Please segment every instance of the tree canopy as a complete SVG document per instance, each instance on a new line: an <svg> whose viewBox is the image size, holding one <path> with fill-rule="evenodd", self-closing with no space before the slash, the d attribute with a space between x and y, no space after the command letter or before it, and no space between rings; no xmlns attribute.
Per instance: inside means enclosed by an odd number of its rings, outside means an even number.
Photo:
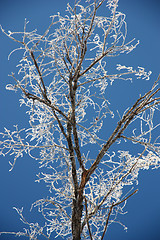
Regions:
<svg viewBox="0 0 160 240"><path fill-rule="evenodd" d="M23 32L6 31L1 27L3 33L20 45L11 54L17 50L22 51L22 57L19 61L17 74L11 73L14 83L8 84L5 89L21 93L20 104L28 107L29 123L29 128L20 129L16 125L14 132L7 129L1 134L2 138L0 142L0 153L4 155L9 154L13 155L13 160L10 164L12 170L16 163L16 159L26 154L40 163L40 168L44 170L38 174L38 182L44 181L50 190L50 194L45 198L37 200L33 205L39 209L45 220L44 226L40 226L38 222L30 223L24 217L21 209L16 209L21 219L28 227L22 232L15 233L16 235L29 237L29 239L38 239L39 234L47 239L51 239L54 232L59 237L67 239L103 239L108 226L117 220L118 214L122 214L126 201L138 190L132 188L138 181L139 170L159 167L160 163L159 152L159 136L153 134L159 127L159 123L154 121L155 115L159 113L160 98L159 93L159 77L145 94L139 96L131 106L124 110L123 114L117 114L116 109L112 109L112 105L107 98L107 88L112 85L114 81L132 80L133 77L149 80L152 71L147 72L144 68L138 66L136 70L132 67L117 64L115 71L108 69L108 62L111 58L133 51L139 43L136 39L126 41L127 27L124 14L118 11L118 0L89 0L85 1L76 1L73 6L68 3L65 17L58 13L52 16L50 25L42 36L35 30L28 32L26 19ZM113 121L114 128L109 137L103 134L105 128L109 128L108 119ZM132 155L132 145L139 146L136 155ZM106 6L106 16L99 15L100 9Z"/></svg>

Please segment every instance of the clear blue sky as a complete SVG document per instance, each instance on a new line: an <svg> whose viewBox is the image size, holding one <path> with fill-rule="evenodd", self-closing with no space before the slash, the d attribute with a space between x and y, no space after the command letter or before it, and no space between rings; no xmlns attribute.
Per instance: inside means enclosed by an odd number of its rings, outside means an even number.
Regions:
<svg viewBox="0 0 160 240"><path fill-rule="evenodd" d="M113 105L117 106L118 102L126 108L128 104L133 102L138 94L149 88L160 72L160 0L120 0L119 5L119 10L125 13L128 26L128 39L136 38L140 40L140 45L130 54L118 58L115 62L125 64L129 66L143 66L148 70L153 72L150 82L140 81L136 80L132 83L124 83L122 87L122 94L113 99ZM9 172L9 166L8 161L12 159L10 155L5 158L0 157L0 231L19 231L24 227L19 220L18 214L11 207L16 206L20 208L24 205L24 211L29 220L35 220L39 215L34 211L28 214L31 204L38 199L47 196L48 191L43 184L34 183L35 175L38 171L38 164L35 163L26 156L22 159L19 159L13 171ZM126 208L127 214L121 217L122 222L128 226L127 234L120 225L116 224L111 226L108 231L108 240L160 240L160 169L158 170L146 171L140 172L139 185L139 192L128 201ZM20 31L23 29L24 19L29 20L31 29L37 28L42 33L50 22L49 16L58 12L64 12L68 0L30 0L26 1L20 0L5 0L0 2L0 24L7 30ZM18 95L5 90L5 85L12 80L7 76L12 72L16 72L17 57L15 53L8 62L7 57L11 50L16 47L14 43L0 32L0 131L3 131L4 126L10 129L16 124L23 128L27 122L25 114L25 109L19 107ZM0 236L0 240L11 240L16 238L11 236ZM121 87L120 83L115 83L115 92L117 87ZM69 1L73 4L74 0Z"/></svg>

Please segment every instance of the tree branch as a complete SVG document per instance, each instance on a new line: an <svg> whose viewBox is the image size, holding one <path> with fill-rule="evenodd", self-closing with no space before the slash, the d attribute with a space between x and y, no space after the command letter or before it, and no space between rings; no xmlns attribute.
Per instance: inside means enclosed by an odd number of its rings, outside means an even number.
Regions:
<svg viewBox="0 0 160 240"><path fill-rule="evenodd" d="M37 62L34 55L33 51L29 50L31 51L29 51L32 59L39 75L41 83L43 87L43 91L40 84L38 83L39 86L41 91L42 95L46 101L47 100L50 104L52 102L48 99L47 94L46 88L43 80L42 75Z"/></svg>
<svg viewBox="0 0 160 240"><path fill-rule="evenodd" d="M98 166L98 165L105 154L106 152L110 147L117 139L121 137L121 136L124 131L132 121L135 116L146 110L144 107L148 105L151 98L160 91L160 88L154 91L155 85L156 84L154 84L151 90L147 92L144 96L139 98L135 103L127 112L123 117L120 122L118 122L117 126L112 134L109 138L107 142L105 143L97 156L96 160L95 161L92 165L88 171L88 180L91 175L95 170Z"/></svg>
<svg viewBox="0 0 160 240"><path fill-rule="evenodd" d="M124 199L121 201L116 203L112 203L112 204L109 211L105 226L101 239L102 240L103 240L105 234L108 226L110 216L114 207L118 205L119 205L124 202L136 193L137 193L138 189L136 189L136 190Z"/></svg>
<svg viewBox="0 0 160 240"><path fill-rule="evenodd" d="M93 240L91 230L89 224L88 218L88 214L87 201L86 197L84 197L85 201L85 204L86 216L87 225L90 237L91 240Z"/></svg>

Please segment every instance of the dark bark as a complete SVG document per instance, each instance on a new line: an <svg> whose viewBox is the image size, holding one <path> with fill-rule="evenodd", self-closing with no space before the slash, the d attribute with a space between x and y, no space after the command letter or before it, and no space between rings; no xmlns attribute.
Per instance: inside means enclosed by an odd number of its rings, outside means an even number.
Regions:
<svg viewBox="0 0 160 240"><path fill-rule="evenodd" d="M72 232L73 240L80 240L81 238L81 220L82 216L83 204L83 199L82 195L79 199L79 196L77 199L73 199L72 216Z"/></svg>

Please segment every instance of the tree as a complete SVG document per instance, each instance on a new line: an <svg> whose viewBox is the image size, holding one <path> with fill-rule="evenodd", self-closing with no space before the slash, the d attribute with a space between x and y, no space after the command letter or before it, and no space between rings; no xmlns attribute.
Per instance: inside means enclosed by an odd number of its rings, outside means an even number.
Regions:
<svg viewBox="0 0 160 240"><path fill-rule="evenodd" d="M27 32L27 21L25 21L23 33L7 32L1 27L2 31L10 38L20 45L19 49L24 52L19 63L18 75L11 73L16 84L7 84L6 89L22 93L21 105L27 106L30 119L28 128L19 130L18 125L13 132L7 129L2 133L1 148L1 155L11 154L15 156L11 165L12 170L18 158L26 154L38 161L44 170L38 176L38 181L43 181L50 186L51 193L48 197L36 201L33 206L38 207L45 220L45 225L41 226L37 223L29 223L24 217L21 209L16 209L22 220L29 227L23 232L15 233L16 235L29 237L29 239L38 239L39 234L48 239L52 239L52 233L56 232L57 236L67 239L103 239L109 225L117 220L117 215L123 212L126 201L138 191L132 189L133 184L137 183L138 175L140 169L156 168L160 165L158 136L154 137L153 132L158 129L159 123L154 122L154 117L159 111L159 95L158 78L148 92L138 98L132 106L124 111L117 124L117 116L110 107L106 92L107 86L117 80L131 79L132 74L138 78L149 79L151 72L146 72L144 68L140 67L136 70L131 67L118 64L114 73L110 73L107 64L110 58L134 50L138 43L133 40L126 42L127 27L125 20L125 15L117 10L118 0L90 0L76 2L73 7L68 4L67 13L64 17L59 14L52 16L51 24L43 35L39 35L36 30ZM114 130L108 138L103 139L103 129L108 127L108 118L113 119ZM136 156L130 152L132 144L140 145ZM101 7L106 7L107 16L98 16ZM116 151L118 143L118 149L128 149ZM126 190L130 185L130 191Z"/></svg>

